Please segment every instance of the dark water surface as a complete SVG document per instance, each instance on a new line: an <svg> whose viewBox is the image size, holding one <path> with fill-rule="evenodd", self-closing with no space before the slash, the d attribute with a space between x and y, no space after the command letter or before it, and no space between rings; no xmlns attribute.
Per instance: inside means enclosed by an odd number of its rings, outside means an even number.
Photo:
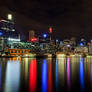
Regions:
<svg viewBox="0 0 92 92"><path fill-rule="evenodd" d="M72 56L73 57L66 57L68 58L61 56L63 57L58 56L58 58L49 58L45 59L27 58L0 58L0 92L72 92L70 91L75 92L91 92L92 90L92 57L89 56L85 58Z"/></svg>

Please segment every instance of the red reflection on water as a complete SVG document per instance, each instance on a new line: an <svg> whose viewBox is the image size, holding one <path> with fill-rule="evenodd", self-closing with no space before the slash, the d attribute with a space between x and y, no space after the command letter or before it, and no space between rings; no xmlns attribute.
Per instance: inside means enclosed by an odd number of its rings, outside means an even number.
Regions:
<svg viewBox="0 0 92 92"><path fill-rule="evenodd" d="M87 77L88 81L89 86L90 84L90 62L87 62L87 71L88 79Z"/></svg>
<svg viewBox="0 0 92 92"><path fill-rule="evenodd" d="M70 88L70 59L68 57L67 62L67 83L69 90Z"/></svg>
<svg viewBox="0 0 92 92"><path fill-rule="evenodd" d="M29 88L30 92L36 92L36 88L37 78L37 68L36 59L32 60L31 61L30 66L29 79Z"/></svg>
<svg viewBox="0 0 92 92"><path fill-rule="evenodd" d="M50 62L49 66L48 79L48 92L53 92L52 89L52 63Z"/></svg>

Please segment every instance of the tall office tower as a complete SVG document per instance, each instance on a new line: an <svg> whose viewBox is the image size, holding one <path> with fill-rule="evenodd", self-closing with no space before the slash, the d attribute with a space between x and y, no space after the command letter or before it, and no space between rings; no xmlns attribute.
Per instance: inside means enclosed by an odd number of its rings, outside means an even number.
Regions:
<svg viewBox="0 0 92 92"><path fill-rule="evenodd" d="M13 20L12 19L12 15L10 14L9 13L6 19L0 19L0 52L5 49L5 47L7 44L8 38L11 37L16 37L18 35L14 32L15 30L15 25Z"/></svg>
<svg viewBox="0 0 92 92"><path fill-rule="evenodd" d="M30 30L29 33L29 40L35 37L35 31L34 30Z"/></svg>
<svg viewBox="0 0 92 92"><path fill-rule="evenodd" d="M89 54L92 54L92 41L91 39L90 49L89 50Z"/></svg>
<svg viewBox="0 0 92 92"><path fill-rule="evenodd" d="M11 31L15 31L14 22L6 20L1 20L0 23L0 29L7 32Z"/></svg>
<svg viewBox="0 0 92 92"><path fill-rule="evenodd" d="M15 27L14 24L15 26L12 15L10 14L8 14L7 19L1 19L0 22L0 29L7 32L14 31L15 31Z"/></svg>

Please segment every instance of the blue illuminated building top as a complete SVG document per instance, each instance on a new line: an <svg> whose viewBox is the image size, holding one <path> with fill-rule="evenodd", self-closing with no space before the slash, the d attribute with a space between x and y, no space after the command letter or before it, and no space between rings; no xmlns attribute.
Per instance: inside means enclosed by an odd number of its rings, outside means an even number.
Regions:
<svg viewBox="0 0 92 92"><path fill-rule="evenodd" d="M47 38L48 36L47 32L46 34L45 32L43 35L43 38Z"/></svg>
<svg viewBox="0 0 92 92"><path fill-rule="evenodd" d="M84 46L84 45L81 41L80 46Z"/></svg>
<svg viewBox="0 0 92 92"><path fill-rule="evenodd" d="M0 31L0 36L4 35L3 34L1 30Z"/></svg>

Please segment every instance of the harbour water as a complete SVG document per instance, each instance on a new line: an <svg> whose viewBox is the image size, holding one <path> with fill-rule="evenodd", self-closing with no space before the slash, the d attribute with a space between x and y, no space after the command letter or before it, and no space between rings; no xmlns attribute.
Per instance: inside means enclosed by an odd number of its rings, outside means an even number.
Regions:
<svg viewBox="0 0 92 92"><path fill-rule="evenodd" d="M90 56L84 58L80 56L74 56L68 57L60 56L56 58L47 58L43 59L37 58L18 58L20 57L12 58L0 58L0 92L76 92L92 92L92 57Z"/></svg>

